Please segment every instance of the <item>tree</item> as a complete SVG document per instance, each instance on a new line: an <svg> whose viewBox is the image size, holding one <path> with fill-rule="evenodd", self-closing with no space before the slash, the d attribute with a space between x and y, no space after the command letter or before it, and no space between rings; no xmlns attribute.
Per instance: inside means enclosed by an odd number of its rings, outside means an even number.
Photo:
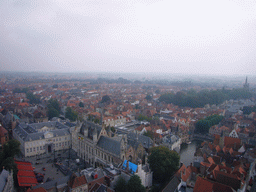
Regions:
<svg viewBox="0 0 256 192"><path fill-rule="evenodd" d="M115 192L127 192L127 184L124 178L120 176L119 179L118 179L116 184L114 188Z"/></svg>
<svg viewBox="0 0 256 192"><path fill-rule="evenodd" d="M51 119L54 117L59 117L59 113L55 108L51 107L49 108L48 106L48 112L47 110L48 118Z"/></svg>
<svg viewBox="0 0 256 192"><path fill-rule="evenodd" d="M48 106L47 104L48 110L47 109L48 118L50 119L54 117L59 117L60 111L60 107L58 101L55 99L50 99L48 102Z"/></svg>
<svg viewBox="0 0 256 192"><path fill-rule="evenodd" d="M156 94L160 94L161 92L158 88L155 92Z"/></svg>
<svg viewBox="0 0 256 192"><path fill-rule="evenodd" d="M144 186L142 185L140 177L138 175L134 175L132 176L131 176L127 184L127 191L130 192L145 192L146 190Z"/></svg>
<svg viewBox="0 0 256 192"><path fill-rule="evenodd" d="M112 125L110 129L114 134L116 130Z"/></svg>
<svg viewBox="0 0 256 192"><path fill-rule="evenodd" d="M48 107L52 107L55 108L60 114L60 106L58 101L56 100L58 99L50 99L48 102Z"/></svg>
<svg viewBox="0 0 256 192"><path fill-rule="evenodd" d="M94 120L95 125L96 124L100 124L100 120L97 118L95 119Z"/></svg>
<svg viewBox="0 0 256 192"><path fill-rule="evenodd" d="M58 84L55 84L51 87L54 88L58 88Z"/></svg>
<svg viewBox="0 0 256 192"><path fill-rule="evenodd" d="M144 132L143 135L149 137L153 140L154 139L154 135L152 131L146 131L148 132Z"/></svg>
<svg viewBox="0 0 256 192"><path fill-rule="evenodd" d="M27 92L26 95L27 99L29 99L30 104L36 104L40 103L40 98L39 97L34 95L33 93L29 92Z"/></svg>
<svg viewBox="0 0 256 192"><path fill-rule="evenodd" d="M179 167L180 156L179 156L177 152L173 151L170 151L167 147L161 146L157 146L159 147L154 147L150 149L150 154L148 158L148 162L152 171L153 171L153 176L154 180L161 183L167 181L165 180L169 180L172 175Z"/></svg>
<svg viewBox="0 0 256 192"><path fill-rule="evenodd" d="M16 140L12 139L13 140L10 140L6 143L3 145L3 155L4 159L5 159L9 157L10 157L14 158L15 155L19 155L20 154L20 150L19 145L20 147L20 142Z"/></svg>
<svg viewBox="0 0 256 192"><path fill-rule="evenodd" d="M148 95L144 98L148 101L152 100L152 96L148 94Z"/></svg>
<svg viewBox="0 0 256 192"><path fill-rule="evenodd" d="M78 104L80 105L78 106L83 108L84 106L85 105L81 102Z"/></svg>
<svg viewBox="0 0 256 192"><path fill-rule="evenodd" d="M71 107L67 107L66 109L65 116L67 118L71 121L75 121L77 119L78 115L78 113L73 110L72 109Z"/></svg>
<svg viewBox="0 0 256 192"><path fill-rule="evenodd" d="M111 101L110 97L108 95L104 95L102 98L101 103L105 103Z"/></svg>

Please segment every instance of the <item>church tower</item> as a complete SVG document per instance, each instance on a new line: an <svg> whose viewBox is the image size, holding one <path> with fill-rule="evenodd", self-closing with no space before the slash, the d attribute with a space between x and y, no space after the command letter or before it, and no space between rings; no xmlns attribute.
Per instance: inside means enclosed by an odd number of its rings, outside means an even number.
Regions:
<svg viewBox="0 0 256 192"><path fill-rule="evenodd" d="M249 90L249 83L247 81L247 76L244 84L244 86L243 84L244 89Z"/></svg>

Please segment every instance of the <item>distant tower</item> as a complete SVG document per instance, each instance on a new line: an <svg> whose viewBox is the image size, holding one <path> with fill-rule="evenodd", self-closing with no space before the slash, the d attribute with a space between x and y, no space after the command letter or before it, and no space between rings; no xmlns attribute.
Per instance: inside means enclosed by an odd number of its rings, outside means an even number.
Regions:
<svg viewBox="0 0 256 192"><path fill-rule="evenodd" d="M249 83L247 81L247 76L244 84L244 86L243 84L244 89L249 90Z"/></svg>

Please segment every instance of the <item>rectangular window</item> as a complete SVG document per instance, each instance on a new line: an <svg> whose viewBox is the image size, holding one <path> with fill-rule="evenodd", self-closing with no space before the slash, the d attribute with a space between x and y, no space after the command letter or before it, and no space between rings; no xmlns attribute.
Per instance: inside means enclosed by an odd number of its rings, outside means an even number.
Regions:
<svg viewBox="0 0 256 192"><path fill-rule="evenodd" d="M37 147L37 151L39 151L39 147Z"/></svg>
<svg viewBox="0 0 256 192"><path fill-rule="evenodd" d="M28 152L26 153L29 153L29 149L25 150Z"/></svg>
<svg viewBox="0 0 256 192"><path fill-rule="evenodd" d="M58 138L56 138L56 141L58 141Z"/></svg>
<svg viewBox="0 0 256 192"><path fill-rule="evenodd" d="M56 147L58 147L58 143L57 142Z"/></svg>
<svg viewBox="0 0 256 192"><path fill-rule="evenodd" d="M35 147L33 147L33 151L35 152Z"/></svg>
<svg viewBox="0 0 256 192"><path fill-rule="evenodd" d="M42 150L42 146L40 146L40 150Z"/></svg>
<svg viewBox="0 0 256 192"><path fill-rule="evenodd" d="M65 137L65 140L67 140L67 137Z"/></svg>
<svg viewBox="0 0 256 192"><path fill-rule="evenodd" d="M55 144L53 144L53 147L55 147Z"/></svg>
<svg viewBox="0 0 256 192"><path fill-rule="evenodd" d="M44 151L45 150L45 146L43 146Z"/></svg>
<svg viewBox="0 0 256 192"><path fill-rule="evenodd" d="M30 152L32 152L32 148L30 148Z"/></svg>
<svg viewBox="0 0 256 192"><path fill-rule="evenodd" d="M59 138L59 141L61 141L61 138Z"/></svg>
<svg viewBox="0 0 256 192"><path fill-rule="evenodd" d="M55 139L53 139L53 142L55 142Z"/></svg>
<svg viewBox="0 0 256 192"><path fill-rule="evenodd" d="M67 142L65 142L65 146L67 146Z"/></svg>

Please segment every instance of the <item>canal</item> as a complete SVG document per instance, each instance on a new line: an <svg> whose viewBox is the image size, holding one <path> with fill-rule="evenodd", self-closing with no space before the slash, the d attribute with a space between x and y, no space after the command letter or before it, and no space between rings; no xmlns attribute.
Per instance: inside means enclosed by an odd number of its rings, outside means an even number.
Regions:
<svg viewBox="0 0 256 192"><path fill-rule="evenodd" d="M191 164L189 163L193 163L194 156L195 150L196 152L196 148L199 144L200 146L202 142L203 141L195 140L190 143L192 144L188 144L184 143L181 145L180 156L180 162L186 165L187 166Z"/></svg>

